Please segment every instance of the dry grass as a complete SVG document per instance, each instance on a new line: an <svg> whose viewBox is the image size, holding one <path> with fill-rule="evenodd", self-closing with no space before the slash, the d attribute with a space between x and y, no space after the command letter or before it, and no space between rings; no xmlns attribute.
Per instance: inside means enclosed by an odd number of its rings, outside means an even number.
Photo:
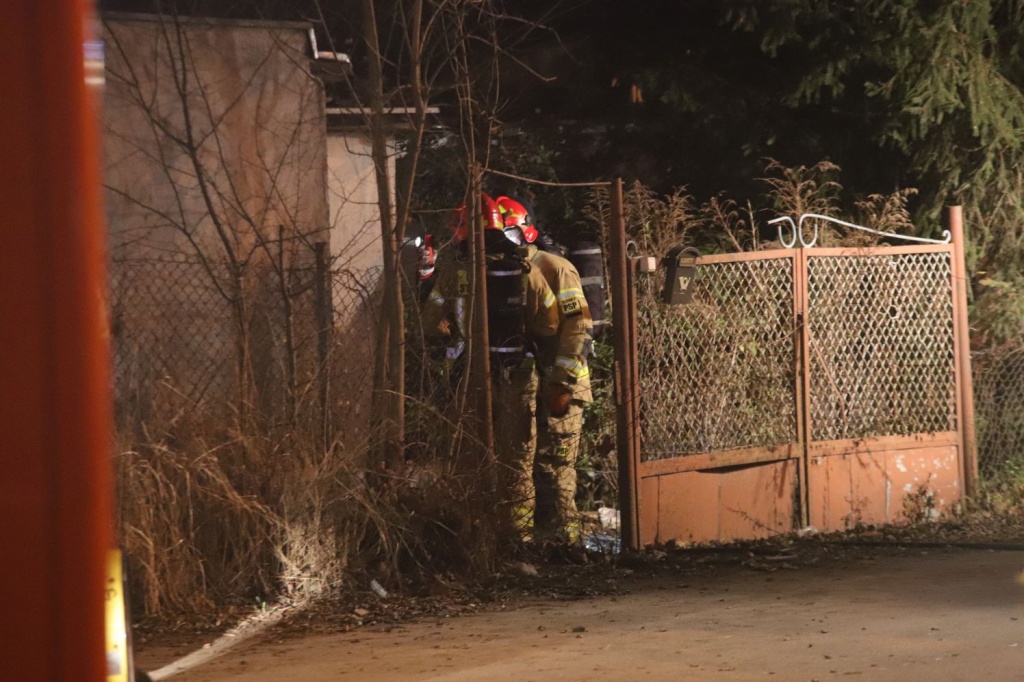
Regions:
<svg viewBox="0 0 1024 682"><path fill-rule="evenodd" d="M496 560L493 523L478 511L489 506L481 502L481 491L482 469L467 471L449 448L452 430L424 416L419 433L427 435L416 460L410 460L402 470L384 473L366 471L361 452L349 454L337 446L325 452L289 433L240 436L211 447L200 437L181 438L185 425L178 424L179 436L173 446L165 440L123 447L117 459L121 543L129 559L133 601L147 616L210 612L232 604L261 603L282 596L295 600L332 596L369 575L399 592L406 579L425 580L441 572L487 569Z"/></svg>

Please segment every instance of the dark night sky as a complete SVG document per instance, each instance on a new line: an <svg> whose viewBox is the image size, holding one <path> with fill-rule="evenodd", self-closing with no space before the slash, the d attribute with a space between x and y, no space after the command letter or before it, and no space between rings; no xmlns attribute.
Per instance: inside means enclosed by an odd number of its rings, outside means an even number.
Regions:
<svg viewBox="0 0 1024 682"><path fill-rule="evenodd" d="M610 132L600 141L604 149L584 159L585 169L562 168L567 177L597 170L603 175L622 172L625 176L642 177L660 190L686 183L699 193L710 193L723 184L724 174L733 173L734 158L722 163L723 153L736 155L737 145L716 135L727 126L707 126L706 133L694 136L691 132L709 122L696 116L682 118L658 96L659 83L642 80L648 72L684 73L687 87L707 87L708 101L726 116L748 115L731 107L730 93L711 85L701 70L688 63L691 45L714 43L709 32L722 29L716 0L697 0L680 4L677 0L647 0L635 4L602 0L566 0L555 4L541 0L507 0L502 6L512 15L545 23L545 28L526 31L522 23L507 21L508 32L500 39L536 72L551 78L546 82L509 59L502 60L500 120L530 130L552 148L561 147L563 161L572 162L574 149L593 148L594 138L586 136L597 127ZM366 75L361 63L361 0L116 0L98 0L101 10L145 12L164 11L199 16L311 21L316 26L321 49L334 48L349 54L355 66L357 80ZM643 106L630 102L631 86L638 85L645 94ZM441 92L430 97L433 105L452 104L453 94ZM380 39L386 44L389 38L385 29Z"/></svg>

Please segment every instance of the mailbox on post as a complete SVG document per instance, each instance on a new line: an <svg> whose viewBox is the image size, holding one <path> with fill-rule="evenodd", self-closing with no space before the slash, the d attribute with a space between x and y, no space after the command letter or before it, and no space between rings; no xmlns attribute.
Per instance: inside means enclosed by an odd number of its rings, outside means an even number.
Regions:
<svg viewBox="0 0 1024 682"><path fill-rule="evenodd" d="M666 277L662 294L663 303L674 305L688 304L692 299L692 287L696 271L696 261L700 254L697 250L691 247L678 246L671 249L662 262L666 268Z"/></svg>

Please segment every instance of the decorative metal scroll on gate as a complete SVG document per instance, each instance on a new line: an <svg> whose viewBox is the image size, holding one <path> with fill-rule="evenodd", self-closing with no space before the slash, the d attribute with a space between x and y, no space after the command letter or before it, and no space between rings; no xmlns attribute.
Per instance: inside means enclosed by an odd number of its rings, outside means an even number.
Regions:
<svg viewBox="0 0 1024 682"><path fill-rule="evenodd" d="M809 354L812 440L819 441L954 431L957 427L953 308L949 252L911 253L888 255L818 255L808 254L808 296Z"/></svg>
<svg viewBox="0 0 1024 682"><path fill-rule="evenodd" d="M643 461L746 447L786 444L797 441L794 353L793 257L777 257L704 263L697 268L692 287L692 302L685 306L668 306L659 301L664 272L638 281L638 370L642 391L640 419L643 438Z"/></svg>
<svg viewBox="0 0 1024 682"><path fill-rule="evenodd" d="M830 223L857 231L874 235L878 237L891 238L914 243L937 244L949 244L953 236L949 230L942 230L943 238L939 240L885 232L870 228L822 214L810 213L801 214L796 221L791 216L783 216L768 221L768 225L776 225L779 242L786 248L793 248L799 243L802 247L809 248L815 246L819 237L819 224L823 222ZM805 224L809 224L814 229L810 237L805 236ZM789 226L791 236L788 240L783 229L784 224Z"/></svg>

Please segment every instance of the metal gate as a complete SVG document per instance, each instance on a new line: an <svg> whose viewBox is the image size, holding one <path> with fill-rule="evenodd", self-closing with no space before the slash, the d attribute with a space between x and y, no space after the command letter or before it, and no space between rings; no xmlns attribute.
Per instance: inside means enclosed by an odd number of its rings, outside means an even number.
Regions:
<svg viewBox="0 0 1024 682"><path fill-rule="evenodd" d="M955 241L849 249L815 248L803 232L805 218L832 220L808 215L795 224L788 249L697 258L687 305L665 305L659 296L665 272L636 276L633 369L639 388L633 410L639 425L639 449L633 455L636 545L667 541L696 542L759 538L807 526L823 531L936 517L961 498L975 468L968 359L961 228L954 220Z"/></svg>

